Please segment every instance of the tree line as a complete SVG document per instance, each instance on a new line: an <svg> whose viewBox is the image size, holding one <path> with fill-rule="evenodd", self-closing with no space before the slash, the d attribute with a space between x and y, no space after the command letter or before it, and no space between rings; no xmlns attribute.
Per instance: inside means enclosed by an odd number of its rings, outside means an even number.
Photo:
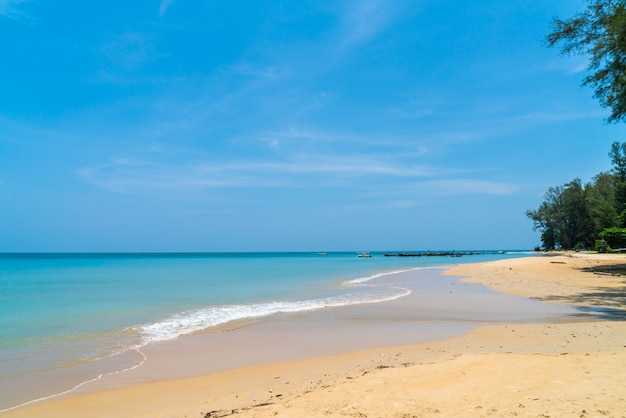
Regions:
<svg viewBox="0 0 626 418"><path fill-rule="evenodd" d="M535 230L541 231L542 249L596 249L600 251L626 248L626 143L613 142L609 154L613 166L611 171L597 174L590 183L584 184L577 178L562 186L549 188L542 203L537 210L525 212L533 222ZM555 18L553 22L553 30L546 38L549 47L560 45L562 54L579 54L589 56L588 74L583 80L583 85L594 88L594 96L602 106L610 109L612 114L606 119L608 123L626 122L626 0L588 0L586 9L566 20Z"/></svg>
<svg viewBox="0 0 626 418"><path fill-rule="evenodd" d="M530 210L525 213L533 222L533 229L541 232L542 249L546 250L559 249L594 249L601 251L626 248L626 143L613 142L609 155L613 166L611 171L597 174L590 183L585 184L578 178L562 186L550 187L544 195L544 200L537 210Z"/></svg>

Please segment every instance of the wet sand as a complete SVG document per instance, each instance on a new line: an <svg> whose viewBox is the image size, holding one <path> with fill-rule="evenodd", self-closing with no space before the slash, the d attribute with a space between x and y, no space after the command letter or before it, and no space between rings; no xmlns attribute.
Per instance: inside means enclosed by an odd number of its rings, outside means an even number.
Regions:
<svg viewBox="0 0 626 418"><path fill-rule="evenodd" d="M435 270L429 278L423 275L416 279L408 273L386 278L386 285L412 286L412 295L395 301L349 309L319 311L311 315L278 317L233 331L219 334L203 334L145 348L148 360L141 368L89 385L67 397L23 407L3 414L7 416L260 416L428 416L436 413L440 416L540 416L621 416L626 409L626 324L621 316L626 292L623 277L596 274L583 269L626 263L626 257L580 255L506 260L491 263L456 266L440 277ZM472 283L484 283L501 292L519 296L501 295ZM571 304L594 307L590 310L571 308ZM462 282L453 276L469 276Z"/></svg>

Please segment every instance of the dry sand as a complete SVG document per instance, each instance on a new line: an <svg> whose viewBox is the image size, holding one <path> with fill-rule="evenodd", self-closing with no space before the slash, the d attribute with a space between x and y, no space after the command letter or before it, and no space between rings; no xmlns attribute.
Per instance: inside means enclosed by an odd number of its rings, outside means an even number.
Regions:
<svg viewBox="0 0 626 418"><path fill-rule="evenodd" d="M149 383L79 395L23 407L2 415L11 417L322 417L523 416L561 417L626 416L626 323L622 309L626 306L626 281L623 276L606 274L619 272L615 266L626 267L626 256L569 254L563 256L526 258L452 267L447 274L467 276L469 281L485 284L499 291L553 302L592 307L598 313L594 319L582 316L565 323L500 325L478 328L460 337L432 343L371 349L348 354L264 364L209 374L205 376Z"/></svg>

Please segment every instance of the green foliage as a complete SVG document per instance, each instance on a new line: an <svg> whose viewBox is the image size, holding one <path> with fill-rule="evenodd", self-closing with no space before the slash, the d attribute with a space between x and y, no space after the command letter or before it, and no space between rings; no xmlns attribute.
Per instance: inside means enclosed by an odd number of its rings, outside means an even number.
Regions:
<svg viewBox="0 0 626 418"><path fill-rule="evenodd" d="M602 239L598 239L600 240L596 240L595 245L595 250L601 253L605 253L610 251L611 249L608 245L606 241Z"/></svg>
<svg viewBox="0 0 626 418"><path fill-rule="evenodd" d="M599 251L608 251L612 248L626 248L626 158L626 143L613 142L609 154L613 168L611 172L598 174L591 183L583 185L578 179L559 187L550 187L546 193L544 201L536 211L527 211L526 215L533 221L533 228L540 231L543 249L568 248L588 248L592 246ZM598 99L601 105L612 110L608 122L626 121L626 0L587 0L587 6L585 10L566 20L554 18L553 30L547 37L548 46L552 47L559 44L563 54L581 54L589 56L588 74L583 80L583 84L594 87L594 97Z"/></svg>
<svg viewBox="0 0 626 418"><path fill-rule="evenodd" d="M600 238L606 242L608 246L614 249L622 248L626 248L626 228L611 227L613 228L608 228L599 233Z"/></svg>
<svg viewBox="0 0 626 418"><path fill-rule="evenodd" d="M626 248L626 232L622 238L622 231L626 231L626 143L616 143L612 145L609 155L614 169L609 173L601 173L594 177L593 182L583 185L580 179L576 179L562 186L550 187L544 196L544 200L537 210L525 212L533 222L533 229L541 232L542 245L545 250L562 249L587 249L594 248L599 251L606 251L612 248Z"/></svg>
<svg viewBox="0 0 626 418"><path fill-rule="evenodd" d="M549 250L560 248L570 249L576 247L589 249L595 240L595 223L590 214L591 210L587 197L588 193L578 178L564 186L549 188L545 195L545 200L536 211L527 211L526 215L534 222L534 229L543 231L541 237L544 249Z"/></svg>
<svg viewBox="0 0 626 418"><path fill-rule="evenodd" d="M616 190L617 180L614 175L607 173L601 173L594 177L594 182L586 187L587 193L586 197L589 209L589 214L594 223L595 230L600 231L606 228L619 225L618 209L616 203Z"/></svg>
<svg viewBox="0 0 626 418"><path fill-rule="evenodd" d="M626 181L626 142L621 144L617 141L612 144L609 156L614 167L613 171L618 177L620 181Z"/></svg>
<svg viewBox="0 0 626 418"><path fill-rule="evenodd" d="M594 95L599 101L602 106L610 108L612 112L608 119L609 122L626 121L626 0L588 0L587 9L567 20L554 19L553 32L546 37L550 47L560 43L562 54L585 54L590 56L588 69L590 73L583 81L583 85L591 85L595 90Z"/></svg>

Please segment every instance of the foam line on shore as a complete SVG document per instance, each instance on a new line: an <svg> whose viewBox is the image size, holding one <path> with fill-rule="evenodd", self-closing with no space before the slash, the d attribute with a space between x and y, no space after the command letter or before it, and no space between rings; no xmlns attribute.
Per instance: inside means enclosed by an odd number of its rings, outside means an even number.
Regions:
<svg viewBox="0 0 626 418"><path fill-rule="evenodd" d="M96 377L79 383L70 389L61 392L31 400L15 406L0 410L0 414L6 412L17 409L21 407L33 404L39 402L52 399L57 397L71 393L83 386L90 383L100 380L105 377L127 372L136 369L142 365L147 361L147 356L138 348L131 349L135 351L142 356L142 360L138 363L130 367L121 370L117 370L112 372L100 374ZM116 353L116 355L120 353Z"/></svg>
<svg viewBox="0 0 626 418"><path fill-rule="evenodd" d="M227 305L189 311L174 315L163 320L134 328L144 335L143 345L155 342L172 340L181 336L204 330L238 320L250 319L267 317L275 314L304 312L327 308L391 301L412 294L407 288L386 286L389 291L377 296L369 295L365 292L353 292L340 296L289 302L272 302L244 305ZM374 286L366 285L360 285L364 288Z"/></svg>
<svg viewBox="0 0 626 418"><path fill-rule="evenodd" d="M399 270L390 271L378 273L372 275L350 280L345 282L345 284L359 284L363 283L383 277L398 274L404 273L412 271L434 269L439 269L444 270L450 266L443 265L441 266L437 266L417 267Z"/></svg>
<svg viewBox="0 0 626 418"><path fill-rule="evenodd" d="M395 300L410 295L411 291L403 287L386 285L379 287L365 283L378 278L411 271L436 268L442 268L438 267L422 267L384 272L342 282L342 288L354 288L358 290L343 295L323 298L295 301L274 301L265 303L228 305L215 306L187 311L175 314L163 320L134 327L130 330L136 331L143 335L143 345L155 342L166 341L238 320L262 318L277 314L313 311L320 309L354 305L385 302ZM378 288L378 291L369 293L365 290Z"/></svg>

